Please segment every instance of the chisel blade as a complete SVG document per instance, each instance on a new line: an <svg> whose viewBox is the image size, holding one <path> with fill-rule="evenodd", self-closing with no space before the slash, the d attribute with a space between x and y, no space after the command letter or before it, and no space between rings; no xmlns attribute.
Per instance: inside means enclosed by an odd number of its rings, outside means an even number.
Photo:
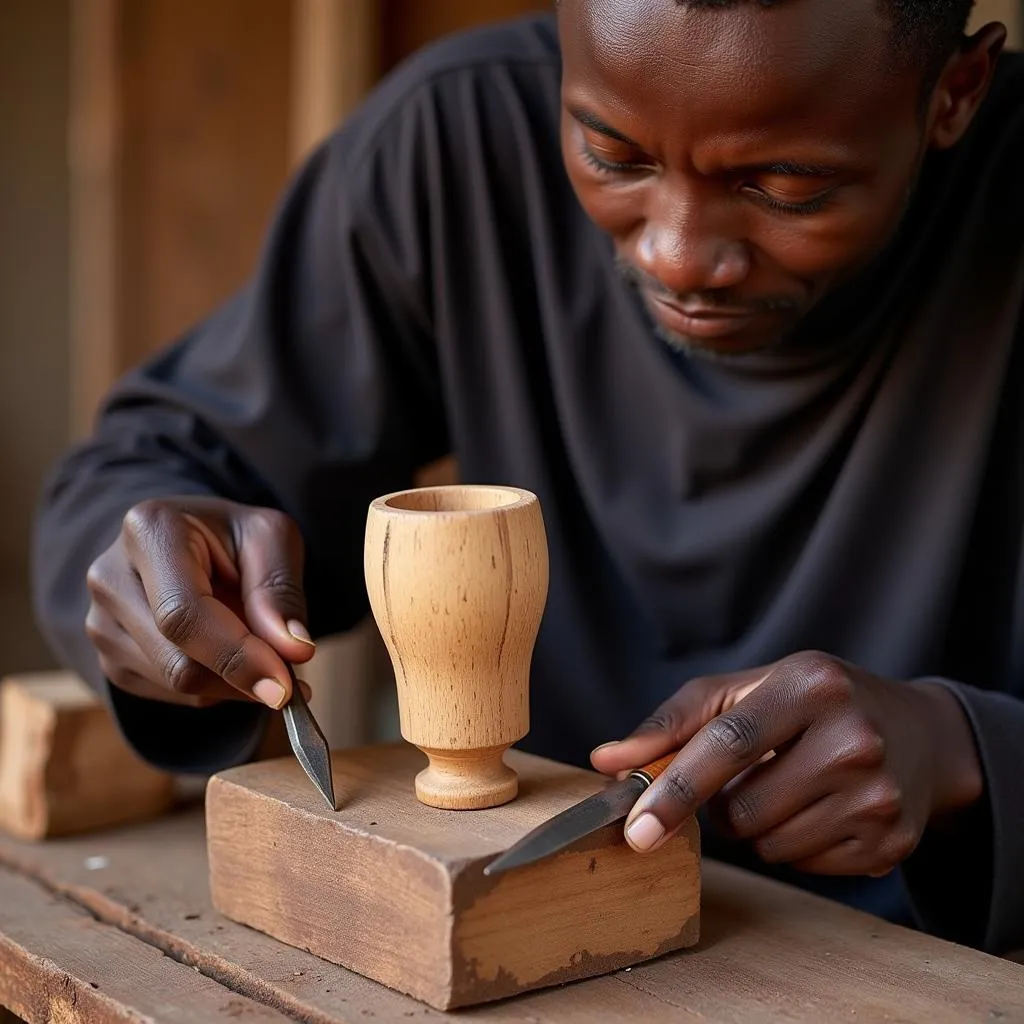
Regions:
<svg viewBox="0 0 1024 1024"><path fill-rule="evenodd" d="M292 697L282 711L287 733L293 752L309 778L333 810L337 810L333 782L329 744L311 711L295 676L292 671Z"/></svg>
<svg viewBox="0 0 1024 1024"><path fill-rule="evenodd" d="M537 861L569 846L578 840L604 826L626 818L638 798L650 784L644 779L631 775L559 813L535 828L484 868L484 875L491 876Z"/></svg>

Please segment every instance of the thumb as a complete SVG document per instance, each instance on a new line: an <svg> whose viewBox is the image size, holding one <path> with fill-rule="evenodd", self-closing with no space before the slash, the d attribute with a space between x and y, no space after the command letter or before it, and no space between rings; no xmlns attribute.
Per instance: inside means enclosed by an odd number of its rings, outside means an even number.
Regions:
<svg viewBox="0 0 1024 1024"><path fill-rule="evenodd" d="M283 513L269 509L250 509L240 522L240 534L237 552L241 594L246 620L252 632L270 644L287 662L302 663L308 661L316 650L307 630L307 612L303 583L304 548L300 532L292 519Z"/></svg>
<svg viewBox="0 0 1024 1024"><path fill-rule="evenodd" d="M768 668L763 666L739 672L695 678L687 682L670 698L663 703L624 739L600 745L591 754L591 762L597 770L607 774L621 774L642 766L682 747L708 722L727 710L747 693L758 686L768 674Z"/></svg>

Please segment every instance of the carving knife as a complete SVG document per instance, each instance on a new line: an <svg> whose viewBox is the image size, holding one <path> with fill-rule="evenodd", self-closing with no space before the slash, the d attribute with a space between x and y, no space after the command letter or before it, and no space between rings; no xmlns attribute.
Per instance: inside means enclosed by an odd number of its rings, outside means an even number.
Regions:
<svg viewBox="0 0 1024 1024"><path fill-rule="evenodd" d="M282 710L287 733L292 749L307 775L333 811L337 809L334 792L329 745L313 715L299 685L293 669L288 664L292 685L292 697Z"/></svg>
<svg viewBox="0 0 1024 1024"><path fill-rule="evenodd" d="M562 850L587 835L607 825L626 818L638 798L670 764L678 752L678 750L631 772L624 778L610 784L604 789L561 812L539 825L484 868L484 875L491 876L532 863Z"/></svg>

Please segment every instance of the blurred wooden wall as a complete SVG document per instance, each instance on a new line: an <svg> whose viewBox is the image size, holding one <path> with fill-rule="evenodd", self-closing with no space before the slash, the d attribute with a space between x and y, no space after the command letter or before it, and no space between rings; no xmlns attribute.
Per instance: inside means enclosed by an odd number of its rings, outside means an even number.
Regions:
<svg viewBox="0 0 1024 1024"><path fill-rule="evenodd" d="M314 144L335 126L389 67L434 37L473 24L548 6L536 0L154 0L71 0L71 106L74 303L73 332L73 421L78 432L86 431L98 400L115 376L177 335L237 287L251 269L272 212L290 172Z"/></svg>
<svg viewBox="0 0 1024 1024"><path fill-rule="evenodd" d="M0 469L3 486L0 503L0 674L48 664L49 655L34 625L28 594L28 545L31 518L42 473L67 442L69 411L68 339L70 326L68 253L69 201L66 130L69 90L68 0L0 0Z"/></svg>

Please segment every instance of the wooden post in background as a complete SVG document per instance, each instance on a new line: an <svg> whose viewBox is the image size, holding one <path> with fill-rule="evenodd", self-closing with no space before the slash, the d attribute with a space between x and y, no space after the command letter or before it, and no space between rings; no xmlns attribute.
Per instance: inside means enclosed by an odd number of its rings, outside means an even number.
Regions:
<svg viewBox="0 0 1024 1024"><path fill-rule="evenodd" d="M118 290L117 244L119 177L119 105L117 101L117 0L72 0L70 7L70 97L69 124L71 303L69 362L71 431L76 438L87 433L97 406L119 369L119 319L116 313Z"/></svg>
<svg viewBox="0 0 1024 1024"><path fill-rule="evenodd" d="M71 83L69 134L72 226L71 249L73 312L69 356L73 434L87 432L99 401L117 376L175 338L240 286L251 269L289 170L290 0L70 0Z"/></svg>
<svg viewBox="0 0 1024 1024"><path fill-rule="evenodd" d="M293 48L290 117L290 155L293 163L297 163L356 108L379 78L380 16L378 0L293 0Z"/></svg>

